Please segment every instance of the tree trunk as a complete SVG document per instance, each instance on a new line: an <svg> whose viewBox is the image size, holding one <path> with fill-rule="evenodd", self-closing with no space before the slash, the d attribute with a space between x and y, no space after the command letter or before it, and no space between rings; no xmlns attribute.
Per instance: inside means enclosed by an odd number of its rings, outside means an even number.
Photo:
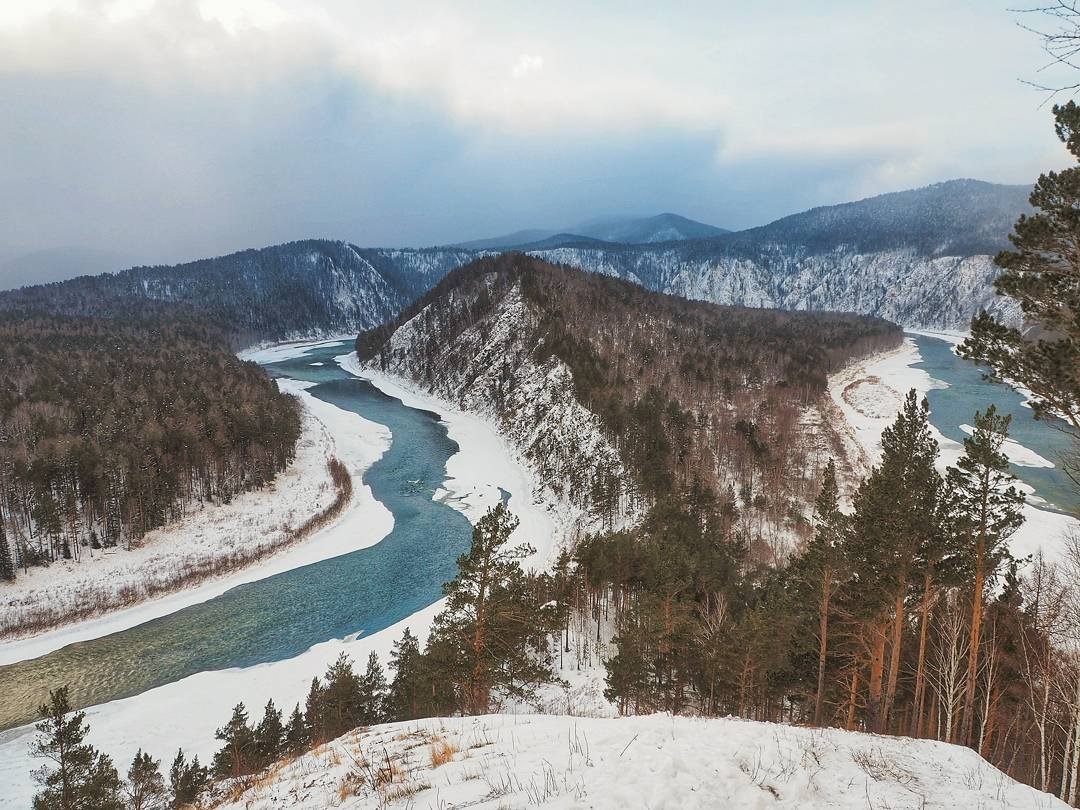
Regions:
<svg viewBox="0 0 1080 810"><path fill-rule="evenodd" d="M857 664L852 667L852 673L845 727L849 731L854 730L859 679L859 668Z"/></svg>
<svg viewBox="0 0 1080 810"><path fill-rule="evenodd" d="M924 577L923 597L920 612L920 632L913 712L910 732L911 736L918 738L923 736L923 725L926 689L926 680L925 665L928 640L929 612L932 596L931 586L932 580L932 573L928 570Z"/></svg>
<svg viewBox="0 0 1080 810"><path fill-rule="evenodd" d="M879 718L881 725L878 731L883 733L887 731L890 718L895 699L900 665L901 651L905 613L906 578L901 578L895 601L892 636L890 650L890 663L884 701Z"/></svg>
<svg viewBox="0 0 1080 810"><path fill-rule="evenodd" d="M973 592L968 655L968 667L965 688L963 718L959 742L964 745L970 745L974 718L974 708L979 659L985 571L985 523L980 529L976 546L976 565Z"/></svg>
<svg viewBox="0 0 1080 810"><path fill-rule="evenodd" d="M882 620L878 620L872 625L873 643L871 653L867 708L868 714L868 722L870 730L876 732L880 731L883 724L881 717L883 680L886 637L886 629Z"/></svg>
<svg viewBox="0 0 1080 810"><path fill-rule="evenodd" d="M819 647L817 681L813 721L815 726L821 726L822 722L827 651L829 609L831 584L827 572L823 579L821 603L819 609Z"/></svg>

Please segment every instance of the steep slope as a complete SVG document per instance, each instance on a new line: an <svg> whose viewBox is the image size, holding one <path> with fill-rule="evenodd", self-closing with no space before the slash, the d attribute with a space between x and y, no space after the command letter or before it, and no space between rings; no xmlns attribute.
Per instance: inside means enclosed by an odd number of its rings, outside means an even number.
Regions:
<svg viewBox="0 0 1080 810"><path fill-rule="evenodd" d="M516 253L478 260L454 272L394 321L357 337L358 359L377 369L398 375L457 406L489 415L523 455L545 485L577 508L584 528L617 527L675 493L712 501L731 520L740 520L743 535L763 560L778 557L806 526L805 515L825 455L846 456L843 439L832 429L825 388L826 374L854 356L899 343L899 329L875 318L721 307L650 293L632 284L545 263Z"/></svg>
<svg viewBox="0 0 1080 810"><path fill-rule="evenodd" d="M437 718L376 726L350 733L271 772L248 789L238 788L221 807L254 810L287 806L314 810L332 806L351 809L392 807L691 808L859 809L874 808L1021 810L1065 810L1063 801L1014 781L967 748L929 741L884 737L827 729L809 729L729 719L696 719L658 715L611 719L581 717L491 715L475 717Z"/></svg>

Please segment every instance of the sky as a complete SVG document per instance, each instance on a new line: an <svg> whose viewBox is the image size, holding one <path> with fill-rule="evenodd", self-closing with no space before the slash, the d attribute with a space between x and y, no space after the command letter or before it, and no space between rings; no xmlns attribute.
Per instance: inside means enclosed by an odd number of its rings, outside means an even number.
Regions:
<svg viewBox="0 0 1080 810"><path fill-rule="evenodd" d="M69 274L72 260L96 271L136 263L169 263L306 237L341 238L366 246L419 246L463 241L531 227L560 228L588 219L669 211L731 229L750 227L801 210L960 177L1021 184L1067 162L1054 134L1047 99L1020 80L1053 80L1037 38L1019 25L1035 21L997 0L761 2L516 2L397 3L333 0L0 0L0 288Z"/></svg>

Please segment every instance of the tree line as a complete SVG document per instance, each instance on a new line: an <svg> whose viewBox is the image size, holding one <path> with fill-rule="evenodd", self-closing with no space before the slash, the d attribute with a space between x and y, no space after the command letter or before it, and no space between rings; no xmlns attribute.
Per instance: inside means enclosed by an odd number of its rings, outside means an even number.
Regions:
<svg viewBox="0 0 1080 810"><path fill-rule="evenodd" d="M19 571L116 547L131 547L149 531L181 516L198 502L226 503L239 493L265 485L292 460L302 424L295 399L280 392L260 368L235 358L218 332L182 318L121 321L24 313L0 321L0 579L14 579Z"/></svg>

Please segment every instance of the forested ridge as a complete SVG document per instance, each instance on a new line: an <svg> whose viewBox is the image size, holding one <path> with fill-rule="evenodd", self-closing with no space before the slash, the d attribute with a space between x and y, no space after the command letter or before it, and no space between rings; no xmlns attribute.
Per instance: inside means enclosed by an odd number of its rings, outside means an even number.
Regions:
<svg viewBox="0 0 1080 810"><path fill-rule="evenodd" d="M261 341L358 331L389 318L451 268L469 260L471 252L458 250L394 250L366 249L334 240L304 240L171 266L136 267L113 274L107 273L0 293L0 310L26 310L95 317L111 317L164 305L169 309L182 309L211 323L237 348Z"/></svg>
<svg viewBox="0 0 1080 810"><path fill-rule="evenodd" d="M630 476L594 458L554 467L561 451L538 441L532 461L568 479L569 495L610 525L622 511L640 511L673 493L691 492L732 519L740 512L747 536L761 537L750 525L766 515L795 535L806 532L817 472L813 459L823 453L843 453L826 425L807 427L806 409L824 404L828 374L853 358L900 344L900 328L881 319L838 313L801 313L720 306L653 293L629 282L550 264L520 253L483 258L452 273L392 322L357 336L359 359L411 376L431 388L439 378L457 377L467 388L478 372L473 366L476 347L497 341L490 393L496 411L504 410L514 390L529 382L516 378L524 358L535 364L543 375L553 359L571 370L574 397L596 416ZM513 335L491 336L497 314L519 293L534 315L514 320ZM775 556L777 549L755 548L761 556ZM408 322L408 337L393 337Z"/></svg>
<svg viewBox="0 0 1080 810"><path fill-rule="evenodd" d="M227 502L238 493L266 484L291 461L301 428L297 401L281 392L262 370L233 356L220 332L195 321L156 312L153 320L123 320L8 312L0 321L0 574L13 579L19 569L138 541L145 533L181 516L196 502Z"/></svg>

